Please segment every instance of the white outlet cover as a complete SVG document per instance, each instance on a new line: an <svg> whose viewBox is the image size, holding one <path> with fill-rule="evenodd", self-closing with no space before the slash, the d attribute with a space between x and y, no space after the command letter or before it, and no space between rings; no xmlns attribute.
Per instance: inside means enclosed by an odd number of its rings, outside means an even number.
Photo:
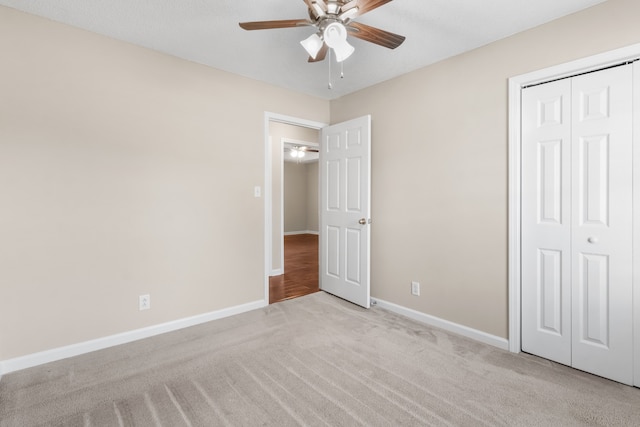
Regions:
<svg viewBox="0 0 640 427"><path fill-rule="evenodd" d="M150 295L146 294L147 295L140 295L139 298L139 311L151 309L150 308Z"/></svg>
<svg viewBox="0 0 640 427"><path fill-rule="evenodd" d="M412 295L419 296L420 296L420 283L418 282L412 281L411 284L411 291Z"/></svg>

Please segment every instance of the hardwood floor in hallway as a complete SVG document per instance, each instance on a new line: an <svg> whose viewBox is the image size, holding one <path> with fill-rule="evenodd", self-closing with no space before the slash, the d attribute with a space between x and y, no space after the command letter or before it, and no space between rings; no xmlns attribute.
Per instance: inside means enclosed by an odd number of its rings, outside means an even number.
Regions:
<svg viewBox="0 0 640 427"><path fill-rule="evenodd" d="M319 235L309 234L301 234L284 236L284 268L285 274L277 276L273 276L269 278L269 304L306 295L319 291L318 239Z"/></svg>

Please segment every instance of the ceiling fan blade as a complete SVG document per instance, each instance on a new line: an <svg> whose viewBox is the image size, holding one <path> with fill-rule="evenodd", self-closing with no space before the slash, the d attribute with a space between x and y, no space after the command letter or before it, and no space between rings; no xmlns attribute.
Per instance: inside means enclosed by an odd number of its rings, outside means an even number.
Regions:
<svg viewBox="0 0 640 427"><path fill-rule="evenodd" d="M299 147L299 150L309 152L319 152L319 150L318 149L307 146L303 146Z"/></svg>
<svg viewBox="0 0 640 427"><path fill-rule="evenodd" d="M358 7L357 13L352 17L354 18L360 16L385 4L393 0L354 0L349 2L344 5L341 10L344 12L356 6ZM352 3L356 3L355 5Z"/></svg>
<svg viewBox="0 0 640 427"><path fill-rule="evenodd" d="M318 62L324 60L328 51L328 46L325 42L322 47L316 56L316 58L309 57L308 62Z"/></svg>
<svg viewBox="0 0 640 427"><path fill-rule="evenodd" d="M304 19L293 19L289 20L262 21L246 22L239 23L240 27L246 30L256 30L271 29L286 28L304 26L309 26L314 24L308 20Z"/></svg>
<svg viewBox="0 0 640 427"><path fill-rule="evenodd" d="M391 49L395 49L403 43L406 37L373 27L361 23L353 22L346 27L350 35L357 38Z"/></svg>

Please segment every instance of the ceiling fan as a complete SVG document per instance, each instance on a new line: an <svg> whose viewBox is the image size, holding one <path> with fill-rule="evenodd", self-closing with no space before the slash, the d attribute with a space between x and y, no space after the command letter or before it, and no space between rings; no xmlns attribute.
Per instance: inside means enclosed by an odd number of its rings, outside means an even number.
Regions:
<svg viewBox="0 0 640 427"><path fill-rule="evenodd" d="M240 27L246 30L254 30L314 26L318 31L300 42L309 55L309 62L315 62L324 60L329 49L333 50L337 62L342 62L350 56L355 49L347 41L347 34L352 36L387 48L394 49L401 45L406 37L353 21L354 19L393 0L352 0L348 1L336 0L303 0L307 5L310 19L298 19L246 22L239 23Z"/></svg>
<svg viewBox="0 0 640 427"><path fill-rule="evenodd" d="M304 157L307 152L312 153L318 153L319 151L318 149L307 146L301 145L303 146L294 145L289 147L285 147L284 151L289 153L290 157L300 159Z"/></svg>

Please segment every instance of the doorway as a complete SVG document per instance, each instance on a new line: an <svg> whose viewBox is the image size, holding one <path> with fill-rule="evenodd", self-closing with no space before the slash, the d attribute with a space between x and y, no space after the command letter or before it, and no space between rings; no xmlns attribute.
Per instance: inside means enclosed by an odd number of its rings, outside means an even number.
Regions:
<svg viewBox="0 0 640 427"><path fill-rule="evenodd" d="M265 298L269 304L319 291L318 267L319 263L318 232L318 175L317 150L319 146L319 132L326 124L265 112L265 143L266 147L265 186ZM294 151L304 152L304 156L293 158Z"/></svg>
<svg viewBox="0 0 640 427"><path fill-rule="evenodd" d="M274 122L292 124L321 131L319 178L320 210L319 216L320 230L319 261L320 265L319 278L320 289L365 308L370 308L370 272L371 176L371 116L367 115L329 126L307 121L302 121L265 112L265 192L266 196L265 205L265 303L269 303L269 275L274 258L273 208L274 204L272 200L273 188L274 152L278 157L282 151L273 151L274 140L269 131L270 124Z"/></svg>
<svg viewBox="0 0 640 427"><path fill-rule="evenodd" d="M269 304L306 295L319 291L318 259L319 211L318 203L319 173L318 165L319 153L319 134L318 130L278 123L271 123L271 139L276 141L274 151L279 151L280 157L279 165L281 172L277 180L278 173L274 174L273 199L281 199L280 208L274 207L274 235L280 236L274 243L274 254L278 242L280 245L280 259L274 257L270 282ZM305 140L291 139L292 134Z"/></svg>

